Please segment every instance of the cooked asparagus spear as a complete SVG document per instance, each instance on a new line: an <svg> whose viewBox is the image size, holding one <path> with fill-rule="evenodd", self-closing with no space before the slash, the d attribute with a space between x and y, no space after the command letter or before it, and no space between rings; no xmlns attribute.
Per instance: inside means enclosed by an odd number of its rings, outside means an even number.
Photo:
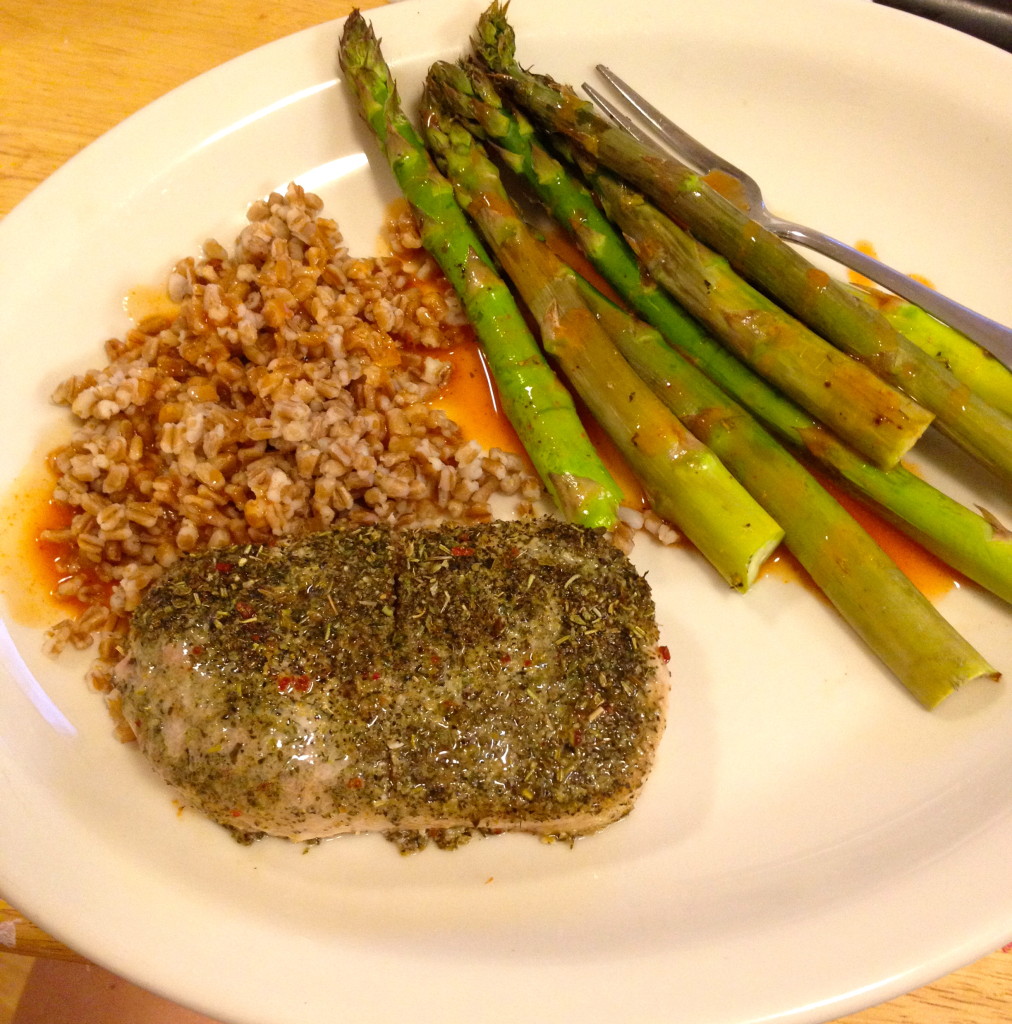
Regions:
<svg viewBox="0 0 1012 1024"><path fill-rule="evenodd" d="M338 56L363 118L375 135L404 193L418 214L423 245L433 255L460 296L499 387L505 411L545 485L568 521L590 527L613 527L622 494L584 431L571 397L547 363L508 290L454 198L452 188L435 167L418 134L402 111L395 84L370 25L357 10L346 21Z"/></svg>
<svg viewBox="0 0 1012 1024"><path fill-rule="evenodd" d="M805 449L877 503L914 538L951 565L1005 599L1012 600L1012 553L1007 530L990 515L975 515L898 466L885 473L857 458L854 452L759 382L742 376L740 371L707 354L703 358L708 373L723 383L728 372L733 380L727 385L772 424L795 447ZM674 228L670 220L612 175L591 172L597 194L608 212L629 238L652 239L655 229L662 235ZM666 268L651 260L646 264L663 283ZM697 350L710 348L705 342L694 344Z"/></svg>
<svg viewBox="0 0 1012 1024"><path fill-rule="evenodd" d="M850 291L873 306L902 334L926 353L942 363L961 381L992 406L1007 415L1012 416L1012 370L985 349L958 331L936 319L919 307L897 296L874 289L851 287Z"/></svg>
<svg viewBox="0 0 1012 1024"><path fill-rule="evenodd" d="M604 215L583 183L541 145L536 132L522 113L503 104L487 75L471 63L463 67L439 62L429 69L428 84L476 136L495 146L497 154L529 184L557 222L566 227L595 268L638 315L662 333L666 341L793 447L816 459L863 498L872 500L889 520L953 568L1012 603L1012 542L992 519L976 514L901 466L887 472L869 464L732 356L643 272L630 248ZM584 166L598 181L603 173L584 160Z"/></svg>
<svg viewBox="0 0 1012 1024"><path fill-rule="evenodd" d="M841 615L893 673L927 707L932 708L963 683L982 677L997 678L997 672L939 613L845 509L805 469L743 410L702 374L695 381L687 374L685 361L667 345L657 331L623 311L587 286L586 292L598 317L634 368L670 408L716 451L732 472L761 500L785 528L785 543Z"/></svg>
<svg viewBox="0 0 1012 1024"><path fill-rule="evenodd" d="M454 187L459 204L468 211L539 324L543 344L635 472L655 512L674 523L733 587L743 591L751 585L762 565L783 538L783 530L697 438L693 436L634 373L583 302L575 273L528 229L503 187L497 170L463 126L437 109L429 96L423 102L425 133L430 149Z"/></svg>
<svg viewBox="0 0 1012 1024"><path fill-rule="evenodd" d="M726 262L669 222L663 246L643 246L641 253L644 263L690 313L706 324L730 349L871 460L887 468L896 464L921 436L934 417L906 396L883 382L866 367L834 348L773 304L731 271ZM543 188L550 188L553 172L549 156L534 148L530 123L508 115L489 80L478 71L442 63L432 66L427 79L442 101L476 133L495 142L513 169L528 178L545 177ZM593 215L585 210L584 220Z"/></svg>
<svg viewBox="0 0 1012 1024"><path fill-rule="evenodd" d="M488 74L473 60L457 65L438 61L429 68L427 87L474 135L493 149L500 160L529 184L551 215L571 233L595 264L602 248L615 244L627 251L629 259L609 264L609 273L624 275L618 289L621 294L634 291L638 284L646 285L645 277L634 256L601 211L590 191L542 145L538 132L519 109L508 105L502 100ZM666 295L653 285L652 290L667 300ZM682 314L687 323L695 323L686 314Z"/></svg>
<svg viewBox="0 0 1012 1024"><path fill-rule="evenodd" d="M624 232L645 267L682 305L743 361L878 466L890 469L906 455L934 417L899 391L884 383L863 364L840 352L783 311L732 271L727 261L701 244L667 217L652 216L658 211L629 190L620 194L617 188L606 195L606 211Z"/></svg>
<svg viewBox="0 0 1012 1024"><path fill-rule="evenodd" d="M734 269L839 348L868 364L882 379L902 389L936 416L936 425L972 455L1004 477L1012 480L1012 419L973 394L942 365L906 339L878 313L772 233L755 222L680 162L642 143L598 115L591 104L545 76L529 74L516 61L514 34L505 17L505 6L495 1L480 18L475 45L480 57L497 75L502 87L551 132L560 132L655 201L671 217L686 226L700 241L729 259Z"/></svg>

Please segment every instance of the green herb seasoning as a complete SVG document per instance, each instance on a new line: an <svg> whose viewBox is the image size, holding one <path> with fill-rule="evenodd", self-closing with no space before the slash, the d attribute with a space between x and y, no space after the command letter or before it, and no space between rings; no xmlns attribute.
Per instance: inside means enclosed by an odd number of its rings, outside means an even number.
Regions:
<svg viewBox="0 0 1012 1024"><path fill-rule="evenodd" d="M647 583L602 533L547 520L409 531L376 526L326 532L250 552L231 549L180 561L152 589L133 619L130 656L120 671L124 710L151 762L194 806L241 833L264 833L305 840L357 829L387 831L404 848L415 848L428 834L445 846L456 846L473 830L521 829L556 836L592 831L627 813L650 765L663 722L663 684L653 606Z"/></svg>

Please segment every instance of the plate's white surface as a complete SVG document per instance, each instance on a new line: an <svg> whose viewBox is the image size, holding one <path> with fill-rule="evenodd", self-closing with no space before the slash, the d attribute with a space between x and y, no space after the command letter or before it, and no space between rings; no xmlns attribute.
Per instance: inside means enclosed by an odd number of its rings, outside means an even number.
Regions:
<svg viewBox="0 0 1012 1024"><path fill-rule="evenodd" d="M309 850L269 841L245 849L191 813L181 816L133 750L112 740L102 704L81 682L79 662L55 663L39 654L40 634L8 617L0 648L0 892L79 951L148 987L226 1020L254 1024L335 1021L690 1021L695 1024L828 1020L915 987L992 950L1012 936L1012 700L1008 686L972 686L931 715L920 709L806 589L770 578L746 598L728 592L686 551L637 553L651 573L675 674L669 726L655 774L632 817L573 849L513 836L404 859L377 837L342 839ZM649 92L683 124L760 178L775 209L849 240L872 238L884 259L930 277L942 290L1000 320L1012 321L1012 107L1012 59L995 49L892 11L847 0L711 0L707 4L642 0L513 0L522 61L577 83L602 59ZM157 283L170 263L209 236L231 241L247 202L295 178L321 193L353 244L371 251L391 182L336 76L334 23L270 45L196 80L129 120L62 169L1 224L0 329L4 359L0 475L13 481L60 418L45 399L59 377L100 360L102 340L126 327L119 298L137 283ZM461 53L484 0L402 4L370 14L409 99L431 59ZM1006 673L1012 672L1012 616L996 602L965 589L946 596L941 609ZM1009 516L1009 498L979 474L947 474L941 445L920 460L929 475Z"/></svg>

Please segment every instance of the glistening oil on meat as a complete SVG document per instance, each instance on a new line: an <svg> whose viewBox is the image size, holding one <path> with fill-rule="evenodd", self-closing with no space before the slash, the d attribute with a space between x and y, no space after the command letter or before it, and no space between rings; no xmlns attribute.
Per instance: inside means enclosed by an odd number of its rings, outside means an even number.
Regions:
<svg viewBox="0 0 1012 1024"><path fill-rule="evenodd" d="M268 547L244 546L181 560L152 587L132 619L129 655L117 674L124 710L145 755L184 800L243 837L267 834L305 841L347 832L379 831L412 848L431 838L450 844L476 831L519 830L555 838L592 832L628 814L651 764L663 725L666 682L649 588L624 555L602 534L545 519L419 530L373 526L329 531Z"/></svg>

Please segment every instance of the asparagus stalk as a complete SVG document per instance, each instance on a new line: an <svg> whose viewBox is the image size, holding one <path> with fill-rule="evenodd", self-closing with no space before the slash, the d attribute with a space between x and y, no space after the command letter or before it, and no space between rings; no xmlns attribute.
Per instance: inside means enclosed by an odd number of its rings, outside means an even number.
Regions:
<svg viewBox="0 0 1012 1024"><path fill-rule="evenodd" d="M697 438L693 436L634 373L584 303L575 273L530 231L513 206L496 169L466 129L436 108L429 94L423 102L426 140L454 187L459 204L468 211L539 324L543 343L636 474L654 510L679 528L732 587L744 591L753 583L764 561L780 543L784 531Z"/></svg>
<svg viewBox="0 0 1012 1024"><path fill-rule="evenodd" d="M460 65L437 62L430 67L426 87L477 138L493 148L499 160L527 182L555 220L564 226L594 262L601 250L614 245L627 250L628 260L609 262L609 273L621 275L621 283L612 282L621 294L636 291L638 285L646 286L645 277L635 258L598 206L591 192L544 147L535 128L519 109L507 105L498 94L490 77L473 60ZM695 323L687 315L682 314L687 323ZM655 285L651 290L662 295Z"/></svg>
<svg viewBox="0 0 1012 1024"><path fill-rule="evenodd" d="M593 265L637 315L657 329L680 354L754 414L791 447L813 457L858 495L871 500L892 523L949 565L1007 601L1012 602L1012 540L991 518L978 515L901 466L885 472L859 458L853 451L732 356L643 272L630 248L601 211L587 187L541 145L536 132L523 114L504 105L488 76L472 64L463 67L438 62L429 71L428 84L473 133L495 147L498 155L531 186L553 217L568 230ZM599 179L601 172L587 166Z"/></svg>
<svg viewBox="0 0 1012 1024"><path fill-rule="evenodd" d="M509 291L455 200L451 186L436 169L421 140L401 108L396 86L371 27L357 10L346 21L339 51L339 61L358 103L360 113L377 138L399 184L418 216L423 245L434 257L461 298L501 393L504 408L545 486L568 521L589 527L613 527L622 494L584 431L571 396L548 365Z"/></svg>
<svg viewBox="0 0 1012 1024"><path fill-rule="evenodd" d="M741 408L705 377L689 382L684 361L653 328L637 320L586 286L593 310L635 370L676 413L718 454L727 466L785 527L785 543L848 624L925 707L934 707L963 683L982 677L997 678L997 671L950 625L841 505L783 448Z"/></svg>
<svg viewBox="0 0 1012 1024"><path fill-rule="evenodd" d="M643 246L644 262L690 313L707 325L736 354L874 462L885 467L896 465L923 433L934 417L907 397L880 380L869 369L828 344L735 275L726 262L669 222L663 247ZM541 190L551 189L554 172L548 155L534 147L530 123L508 115L489 80L479 72L443 63L431 67L428 80L444 102L476 135L493 140L512 168L528 179L544 178ZM582 210L584 221L593 216L589 210Z"/></svg>
<svg viewBox="0 0 1012 1024"><path fill-rule="evenodd" d="M996 677L996 671L947 623L854 520L763 428L701 373L667 347L658 334L624 314L566 269L550 268L551 280L579 283L585 307L591 309L627 356L637 360L644 344L664 359L660 374L651 360L638 360L661 400L719 455L722 461L776 517L784 515L785 541L848 622L922 704L932 708L965 682L982 677ZM487 227L494 250L539 318L550 320L545 344L553 346L566 316L561 310L579 309L573 297L561 298L559 289L541 281L531 268L537 266L537 244L529 232L521 232L504 210L508 198L488 183L475 187L474 150L463 135L450 140L431 114L426 120L430 143L448 162L455 158L461 167L448 169L464 206ZM584 325L576 354L583 364L578 369L590 379L600 350L582 340L590 336ZM607 380L616 379L613 365L601 366Z"/></svg>
<svg viewBox="0 0 1012 1024"><path fill-rule="evenodd" d="M611 238L595 231L596 246L585 251L600 273L644 319L654 326L674 347L769 426L794 449L815 459L861 496L872 500L891 522L946 563L1008 602L1012 602L1012 536L991 515L978 515L900 465L886 471L868 463L835 436L734 358L647 280L634 281L628 271L632 255L615 236ZM626 187L608 174L592 173L599 195L606 196L611 188L625 191ZM624 264L623 270L612 271L613 264ZM644 368L632 361L642 375Z"/></svg>
<svg viewBox="0 0 1012 1024"><path fill-rule="evenodd" d="M992 406L1007 415L1012 416L1012 370L984 348L958 331L936 319L918 306L894 295L874 289L851 287L850 291L879 310L892 326L923 351L946 366L956 377Z"/></svg>
<svg viewBox="0 0 1012 1024"><path fill-rule="evenodd" d="M933 415L878 378L867 367L828 344L733 273L727 261L701 244L669 219L652 216L658 211L630 190L619 191L620 183L612 178L615 187L604 196L608 213L628 238L643 265L681 304L742 360L877 465L887 468L897 465L930 424Z"/></svg>
<svg viewBox="0 0 1012 1024"><path fill-rule="evenodd" d="M676 349L728 393L753 412L790 447L816 460L858 495L871 500L888 520L948 565L1012 604L1012 536L993 516L977 514L900 465L886 470L865 461L850 447L744 365L685 315L646 279L623 289L627 275L612 272L610 264L627 258L623 250L608 250L601 256L585 250L603 277ZM642 376L644 369L633 361Z"/></svg>
<svg viewBox="0 0 1012 1024"><path fill-rule="evenodd" d="M524 71L516 61L514 34L505 17L505 6L495 1L480 18L475 44L478 53L513 98L549 130L563 134L652 199L673 219L686 226L699 240L728 259L734 269L839 348L869 365L881 378L902 389L936 416L936 425L973 456L1005 478L1012 479L1012 419L972 393L947 368L906 339L877 312L719 194L690 169L600 117L591 104L549 78Z"/></svg>

